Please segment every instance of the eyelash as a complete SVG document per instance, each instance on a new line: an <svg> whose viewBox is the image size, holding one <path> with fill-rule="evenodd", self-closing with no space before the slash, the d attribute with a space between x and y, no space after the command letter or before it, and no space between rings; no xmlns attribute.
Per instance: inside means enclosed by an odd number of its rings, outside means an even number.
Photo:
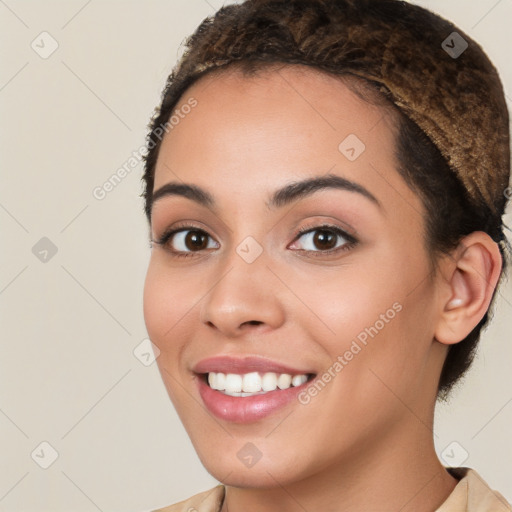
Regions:
<svg viewBox="0 0 512 512"><path fill-rule="evenodd" d="M292 244L306 234L317 231L330 231L346 240L346 243L339 247L327 250L321 250L315 251L299 249L297 251L309 253L315 257L329 255L349 250L353 248L359 242L354 236L350 235L335 225L323 224L318 226L303 228L299 229L293 240ZM204 230L195 226L188 224L175 227L163 233L157 240L151 238L151 242L159 245L165 247L175 234L185 231L195 231L211 238L211 236ZM182 252L169 249L173 257L194 257L198 253L203 251L194 251Z"/></svg>

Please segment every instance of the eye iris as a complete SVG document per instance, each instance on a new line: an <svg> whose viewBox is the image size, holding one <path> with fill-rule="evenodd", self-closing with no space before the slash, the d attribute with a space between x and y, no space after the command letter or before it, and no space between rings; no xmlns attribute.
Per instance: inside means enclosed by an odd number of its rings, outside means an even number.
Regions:
<svg viewBox="0 0 512 512"><path fill-rule="evenodd" d="M198 231L189 231L185 238L185 244L187 248L192 251L195 250L201 250L207 248L207 235Z"/></svg>
<svg viewBox="0 0 512 512"><path fill-rule="evenodd" d="M337 235L331 231L323 230L318 230L313 238L315 246L321 249L330 249L335 248L336 244Z"/></svg>

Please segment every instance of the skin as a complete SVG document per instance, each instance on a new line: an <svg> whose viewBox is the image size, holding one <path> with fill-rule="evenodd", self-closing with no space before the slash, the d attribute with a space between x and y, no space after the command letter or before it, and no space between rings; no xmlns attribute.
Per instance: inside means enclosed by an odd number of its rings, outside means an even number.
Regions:
<svg viewBox="0 0 512 512"><path fill-rule="evenodd" d="M432 511L442 504L458 482L440 464L433 445L433 416L438 380L449 344L461 341L487 311L502 263L497 246L485 233L471 233L451 255L440 257L434 273L425 241L425 211L420 199L399 176L394 155L394 120L389 113L360 99L339 80L300 66L286 66L248 78L235 70L202 78L185 93L177 109L193 96L198 105L164 137L156 167L154 191L172 181L194 184L206 189L215 198L216 208L202 206L186 197L167 196L153 203L151 234L154 239L182 220L209 234L212 247L199 251L189 250L190 257L177 257L171 250L183 250L182 244L153 245L144 291L144 315L149 336L161 352L157 360L167 391L205 468L227 487L223 510L238 511ZM402 308L306 406L295 401L262 420L247 424L230 423L212 416L201 402L191 367L204 358L221 354L262 356L297 368L310 368L319 376L347 351L355 337L378 320L396 302ZM357 192L337 189L320 190L283 207L268 207L267 202L273 191L296 180L331 174L359 183L378 199L380 207ZM316 228L326 222L354 234L358 244L329 256L306 235L296 238L299 227ZM367 148L355 161L349 161L337 147L350 134L356 134ZM248 235L258 241L264 252L248 265L235 250ZM236 454L249 441L263 454L260 460L248 469Z"/></svg>

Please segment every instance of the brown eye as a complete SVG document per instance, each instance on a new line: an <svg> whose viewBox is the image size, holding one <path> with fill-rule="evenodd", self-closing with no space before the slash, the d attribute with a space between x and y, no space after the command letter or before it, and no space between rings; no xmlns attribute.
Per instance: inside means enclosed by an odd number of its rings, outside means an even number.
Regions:
<svg viewBox="0 0 512 512"><path fill-rule="evenodd" d="M208 236L206 233L198 231L188 231L184 239L184 243L186 248L192 251L206 249L208 244Z"/></svg>
<svg viewBox="0 0 512 512"><path fill-rule="evenodd" d="M313 243L318 249L323 250L328 250L334 248L336 245L338 235L331 231L325 230L316 230L316 231L313 237Z"/></svg>
<svg viewBox="0 0 512 512"><path fill-rule="evenodd" d="M327 226L320 226L311 229L301 230L295 241L290 248L297 249L305 252L322 254L323 253L331 253L338 250L347 249L355 245L357 241L352 237L339 228L326 225Z"/></svg>
<svg viewBox="0 0 512 512"><path fill-rule="evenodd" d="M219 244L213 240L211 236L203 230L193 229L179 229L169 234L161 241L169 248L171 252L178 254L183 252L183 254L203 251L207 249L218 248Z"/></svg>

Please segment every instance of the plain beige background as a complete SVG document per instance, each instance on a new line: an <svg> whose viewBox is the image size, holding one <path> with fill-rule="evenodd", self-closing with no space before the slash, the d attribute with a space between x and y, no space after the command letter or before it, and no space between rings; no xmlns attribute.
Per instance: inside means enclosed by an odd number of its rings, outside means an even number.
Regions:
<svg viewBox="0 0 512 512"><path fill-rule="evenodd" d="M142 511L169 504L215 485L216 481L203 469L169 401L157 369L144 355L146 334L142 312L142 289L149 255L148 232L140 198L142 166L128 160L142 150L148 122L166 78L181 51L178 45L204 18L224 3L219 0L116 1L96 0L38 1L0 0L0 84L2 183L0 191L0 223L2 231L0 278L1 345L0 368L0 511ZM494 322L484 335L478 358L464 385L447 406L439 407L434 439L440 458L476 468L489 483L512 501L512 376L512 289L509 282L501 289ZM510 63L512 0L424 0L419 2L451 19L483 45L501 73L512 106L512 67ZM131 172L100 201L92 193L126 163Z"/></svg>

